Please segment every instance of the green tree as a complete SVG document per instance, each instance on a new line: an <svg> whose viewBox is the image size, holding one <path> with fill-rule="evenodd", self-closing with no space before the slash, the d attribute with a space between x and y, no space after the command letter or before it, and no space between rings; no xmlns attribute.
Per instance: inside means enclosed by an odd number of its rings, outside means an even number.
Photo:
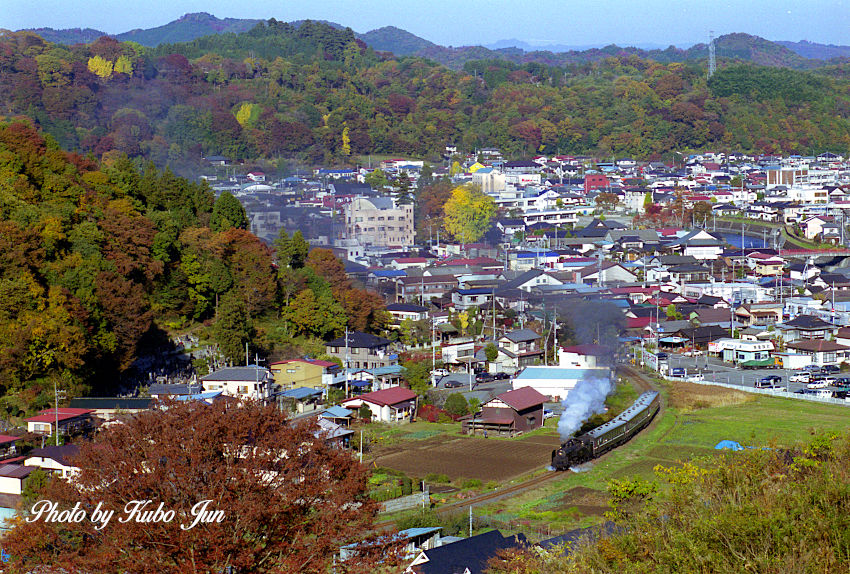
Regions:
<svg viewBox="0 0 850 574"><path fill-rule="evenodd" d="M274 243L276 250L276 255L279 267L284 268L299 269L303 268L309 252L309 244L304 238L302 232L298 229L291 238L283 227L281 229L278 236Z"/></svg>
<svg viewBox="0 0 850 574"><path fill-rule="evenodd" d="M213 231L218 232L233 228L246 229L249 222L244 208L236 197L225 190L215 202L210 220L210 227Z"/></svg>
<svg viewBox="0 0 850 574"><path fill-rule="evenodd" d="M462 186L454 189L450 197L444 206L444 225L447 231L453 235L455 239L465 243L472 243L481 238L489 227L492 218L496 212L496 205L494 199L480 191L467 186Z"/></svg>
<svg viewBox="0 0 850 574"><path fill-rule="evenodd" d="M253 331L245 304L240 295L235 291L229 291L221 300L215 322L212 329L213 337L219 347L220 352L226 360L234 364L240 363L244 353L245 343L249 342Z"/></svg>
<svg viewBox="0 0 850 574"><path fill-rule="evenodd" d="M447 397L443 408L448 413L455 416L462 416L468 414L469 410L468 400L460 393L452 393Z"/></svg>
<svg viewBox="0 0 850 574"><path fill-rule="evenodd" d="M409 204L413 201L410 195L412 184L408 175L407 172L402 172L397 178L395 182L395 186L397 194L397 202L400 204Z"/></svg>
<svg viewBox="0 0 850 574"><path fill-rule="evenodd" d="M409 388L420 395L424 395L427 390L431 388L431 379L430 375L431 369L431 363L427 360L410 360L403 363L404 370L402 375Z"/></svg>
<svg viewBox="0 0 850 574"><path fill-rule="evenodd" d="M380 169L376 169L366 174L364 178L364 183L365 183L374 189L382 189L390 183L384 172Z"/></svg>
<svg viewBox="0 0 850 574"><path fill-rule="evenodd" d="M488 362L493 362L497 359L498 355L498 349L495 344L489 343L485 348L485 356Z"/></svg>

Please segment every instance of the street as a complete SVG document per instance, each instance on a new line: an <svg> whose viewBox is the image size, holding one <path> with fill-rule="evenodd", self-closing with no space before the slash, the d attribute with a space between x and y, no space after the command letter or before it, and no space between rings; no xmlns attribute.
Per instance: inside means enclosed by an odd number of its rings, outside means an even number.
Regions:
<svg viewBox="0 0 850 574"><path fill-rule="evenodd" d="M675 368L686 368L687 377L701 372L705 380L749 387L754 387L757 380L770 375L777 375L782 377L782 385L787 386L790 393L807 387L805 383L789 383L789 376L799 371L778 368L770 369L750 369L744 370L723 361L718 358L705 356L693 357L687 357L670 352L668 352L668 364L671 370Z"/></svg>

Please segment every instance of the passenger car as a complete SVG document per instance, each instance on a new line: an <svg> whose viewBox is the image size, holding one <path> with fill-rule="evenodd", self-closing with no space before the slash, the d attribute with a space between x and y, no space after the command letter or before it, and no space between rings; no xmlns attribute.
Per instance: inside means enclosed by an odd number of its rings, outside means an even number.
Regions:
<svg viewBox="0 0 850 574"><path fill-rule="evenodd" d="M797 383L808 383L811 379L812 375L808 372L799 372L793 374L789 376L789 381Z"/></svg>

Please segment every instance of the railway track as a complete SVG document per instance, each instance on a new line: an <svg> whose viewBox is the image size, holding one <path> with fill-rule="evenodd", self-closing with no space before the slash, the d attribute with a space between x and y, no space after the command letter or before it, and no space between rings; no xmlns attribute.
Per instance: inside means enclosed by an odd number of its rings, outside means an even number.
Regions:
<svg viewBox="0 0 850 574"><path fill-rule="evenodd" d="M438 514L447 514L490 502L494 502L502 498L513 495L538 486L556 478L564 476L562 472L550 471L525 481L470 498L435 508L434 511ZM617 368L617 373L624 375L631 379L640 392L655 390L654 382L640 370L628 365L622 365ZM389 520L376 523L372 528L377 531L389 530L395 526L395 521Z"/></svg>

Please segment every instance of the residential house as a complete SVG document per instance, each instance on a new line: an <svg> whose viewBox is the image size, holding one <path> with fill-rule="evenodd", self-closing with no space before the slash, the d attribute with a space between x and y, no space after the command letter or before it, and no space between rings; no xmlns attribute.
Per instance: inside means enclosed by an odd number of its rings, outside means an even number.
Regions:
<svg viewBox="0 0 850 574"><path fill-rule="evenodd" d="M70 445L52 446L48 446L31 450L26 456L23 464L27 467L37 467L42 469L63 479L68 479L81 470L70 462L79 452L79 446L68 444Z"/></svg>
<svg viewBox="0 0 850 574"><path fill-rule="evenodd" d="M527 366L532 365L541 360L543 353L539 346L541 336L530 329L519 329L507 333L498 339L498 355L496 361L490 363L489 368L490 372L499 372L514 373Z"/></svg>
<svg viewBox="0 0 850 574"><path fill-rule="evenodd" d="M566 398L579 381L591 379L610 380L611 372L610 368L577 368L545 366L527 366L511 380L513 389L529 387L534 389L541 394L558 401Z"/></svg>
<svg viewBox="0 0 850 574"><path fill-rule="evenodd" d="M0 435L0 459L3 459L15 456L18 452L16 443L21 437L5 435Z"/></svg>
<svg viewBox="0 0 850 574"><path fill-rule="evenodd" d="M490 288L474 288L470 289L458 289L452 292L452 305L456 311L465 311L475 307L479 307L483 305L489 305L492 301L494 293L494 289Z"/></svg>
<svg viewBox="0 0 850 574"><path fill-rule="evenodd" d="M808 339L792 342L787 344L787 348L792 350L800 354L808 355L811 359L810 364L814 364L819 366L832 365L836 365L846 361L850 350L850 346L844 345L834 341L828 341L821 339Z"/></svg>
<svg viewBox="0 0 850 574"><path fill-rule="evenodd" d="M607 346L596 344L584 344L560 348L558 351L558 356L559 366L565 368L594 368L601 367L606 361L606 359L613 357L613 350Z"/></svg>
<svg viewBox="0 0 850 574"><path fill-rule="evenodd" d="M458 287L458 281L454 275L446 274L436 275L408 276L397 278L396 283L396 299L400 302L426 302L436 298L440 298Z"/></svg>
<svg viewBox="0 0 850 574"><path fill-rule="evenodd" d="M795 318L780 324L776 326L782 333L783 340L787 341L808 340L823 339L831 336L839 330L839 326L828 323L817 317L810 315L799 315Z"/></svg>
<svg viewBox="0 0 850 574"><path fill-rule="evenodd" d="M575 282L578 283L603 285L622 283L632 283L637 281L637 275L627 269L622 264L605 261L601 265L597 264L586 266L575 273Z"/></svg>
<svg viewBox="0 0 850 574"><path fill-rule="evenodd" d="M273 394L274 378L270 370L254 365L241 367L227 367L206 375L200 378L204 391L208 392L221 391L225 395L241 400L251 400L265 402L269 400Z"/></svg>
<svg viewBox="0 0 850 574"><path fill-rule="evenodd" d="M679 239L668 244L667 248L673 251L678 252L684 255L690 255L699 260L711 260L718 259L723 251L723 241L704 230L700 229L695 229Z"/></svg>
<svg viewBox="0 0 850 574"><path fill-rule="evenodd" d="M321 403L324 389L302 386L280 391L275 393L274 397L277 401L278 406L280 410L296 414L302 414L312 412L321 408Z"/></svg>
<svg viewBox="0 0 850 574"><path fill-rule="evenodd" d="M402 422L410 422L415 413L417 404L417 394L407 388L395 387L363 394L342 401L342 406L349 409L358 410L364 405L370 408L372 420L391 423Z"/></svg>
<svg viewBox="0 0 850 574"><path fill-rule="evenodd" d="M524 387L502 393L484 403L481 407L481 411L464 420L462 427L463 431L470 434L475 434L479 432L491 432L502 434L513 435L542 427L544 422L543 413L546 397L531 387Z"/></svg>
<svg viewBox="0 0 850 574"><path fill-rule="evenodd" d="M151 407L153 399L145 397L130 398L108 397L79 397L70 400L69 405L71 408L92 409L92 415L105 421L115 420L121 416L137 413L147 410Z"/></svg>
<svg viewBox="0 0 850 574"><path fill-rule="evenodd" d="M423 306L406 303L391 303L386 306L386 309L394 319L397 326L404 320L417 321L428 320L428 308Z"/></svg>
<svg viewBox="0 0 850 574"><path fill-rule="evenodd" d="M527 541L523 534L505 537L497 529L488 532L423 551L416 557L405 571L405 574L483 574L488 568L489 561L502 551L527 545Z"/></svg>
<svg viewBox="0 0 850 574"><path fill-rule="evenodd" d="M270 363L269 368L273 376L275 386L283 390L301 387L321 387L326 389L340 369L339 365L335 362L310 359L291 359Z"/></svg>
<svg viewBox="0 0 850 574"><path fill-rule="evenodd" d="M28 431L35 434L50 435L54 433L57 419L60 433L67 435L71 435L88 431L92 426L91 414L95 411L85 408L53 408L42 410L38 415L25 419Z"/></svg>
<svg viewBox="0 0 850 574"><path fill-rule="evenodd" d="M777 255L770 255L758 252L754 252L747 256L747 265L752 269L756 276L762 277L782 275L784 271L785 260Z"/></svg>
<svg viewBox="0 0 850 574"><path fill-rule="evenodd" d="M347 334L347 345L345 336L332 340L326 344L326 353L342 360L344 367L359 369L367 369L397 364L398 356L391 351L391 340L363 332L354 331Z"/></svg>
<svg viewBox="0 0 850 574"><path fill-rule="evenodd" d="M774 325L782 321L783 306L777 301L767 301L769 302L746 303L738 307L735 311L735 315L741 323L747 326L767 326Z"/></svg>
<svg viewBox="0 0 850 574"><path fill-rule="evenodd" d="M36 469L31 466L24 466L17 464L0 464L0 496L3 496L3 501L19 500L20 495L22 495L27 477Z"/></svg>
<svg viewBox="0 0 850 574"><path fill-rule="evenodd" d="M198 394L203 391L203 385L194 383L166 384L155 383L150 385L148 389L148 393L153 399L173 398Z"/></svg>

